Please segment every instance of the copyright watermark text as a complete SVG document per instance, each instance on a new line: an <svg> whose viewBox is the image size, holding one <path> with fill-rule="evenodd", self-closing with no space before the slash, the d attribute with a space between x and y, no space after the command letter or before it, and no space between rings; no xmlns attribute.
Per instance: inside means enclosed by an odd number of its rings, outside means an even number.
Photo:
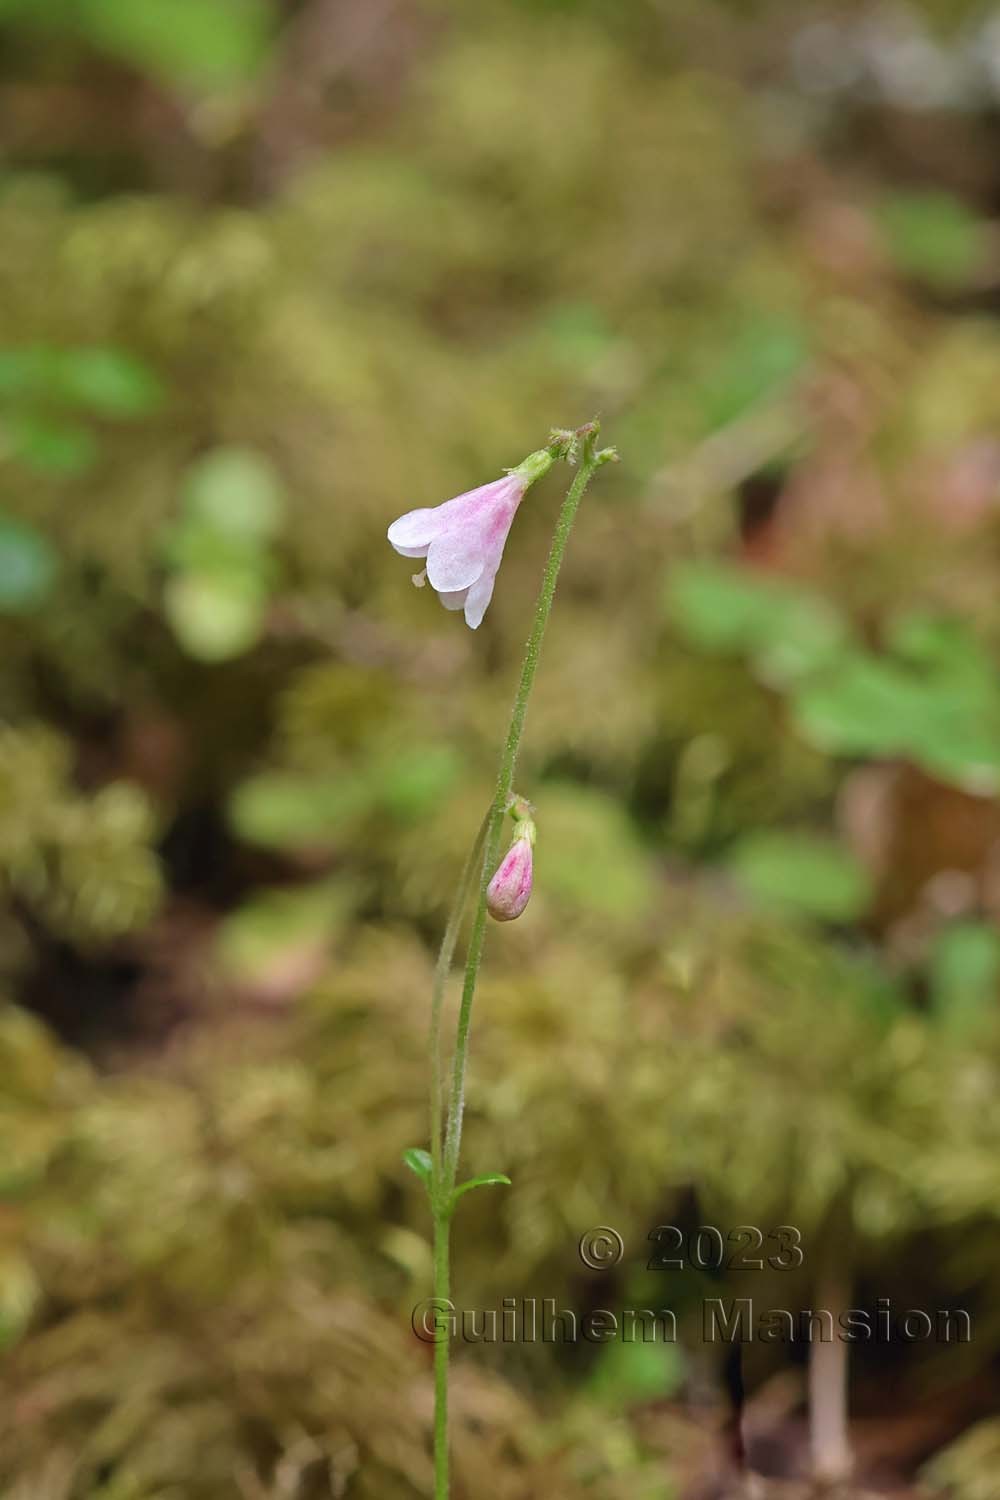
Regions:
<svg viewBox="0 0 1000 1500"><path fill-rule="evenodd" d="M706 1298L702 1304L701 1339L703 1343L939 1343L969 1343L972 1338L971 1316L965 1309L896 1309L889 1297L878 1297L873 1307L844 1309L836 1313L826 1309L757 1307L752 1298ZM470 1343L606 1343L616 1340L626 1343L679 1342L676 1313L667 1308L590 1309L584 1313L558 1306L556 1298L504 1297L499 1307L484 1309L458 1309L450 1299L428 1298L412 1309L411 1324L415 1337L428 1344L455 1340Z"/></svg>

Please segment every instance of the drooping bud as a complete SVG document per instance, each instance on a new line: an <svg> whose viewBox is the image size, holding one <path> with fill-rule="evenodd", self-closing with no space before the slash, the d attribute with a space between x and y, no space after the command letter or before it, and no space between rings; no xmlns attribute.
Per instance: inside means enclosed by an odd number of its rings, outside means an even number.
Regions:
<svg viewBox="0 0 1000 1500"><path fill-rule="evenodd" d="M497 921L508 921L517 918L524 910L531 895L533 880L533 847L536 835L535 825L530 816L529 806L521 799L515 799L511 811L515 819L515 836L508 850L489 883L487 890L487 910Z"/></svg>
<svg viewBox="0 0 1000 1500"><path fill-rule="evenodd" d="M487 907L490 914L498 921L514 920L524 911L532 890L533 862L531 841L525 837L518 837L514 842L504 857L489 884L487 891Z"/></svg>

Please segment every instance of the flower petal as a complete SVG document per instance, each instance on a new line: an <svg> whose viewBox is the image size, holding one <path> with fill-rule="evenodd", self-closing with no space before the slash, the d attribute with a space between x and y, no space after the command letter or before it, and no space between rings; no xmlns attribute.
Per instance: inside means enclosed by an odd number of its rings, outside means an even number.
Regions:
<svg viewBox="0 0 1000 1500"><path fill-rule="evenodd" d="M388 528L387 538L397 552L406 557L421 557L426 555L430 543L440 530L441 522L439 514L441 507L415 509L397 518Z"/></svg>
<svg viewBox="0 0 1000 1500"><path fill-rule="evenodd" d="M449 591L439 592L438 596L443 606L449 610L455 611L464 609L469 590L463 589L456 591Z"/></svg>
<svg viewBox="0 0 1000 1500"><path fill-rule="evenodd" d="M451 529L431 542L427 555L427 575L432 587L439 592L453 592L469 588L482 574L486 565L483 533L477 526L464 529Z"/></svg>
<svg viewBox="0 0 1000 1500"><path fill-rule="evenodd" d="M496 572L487 570L469 589L465 601L465 619L468 626L473 629L477 629L481 623L493 595Z"/></svg>

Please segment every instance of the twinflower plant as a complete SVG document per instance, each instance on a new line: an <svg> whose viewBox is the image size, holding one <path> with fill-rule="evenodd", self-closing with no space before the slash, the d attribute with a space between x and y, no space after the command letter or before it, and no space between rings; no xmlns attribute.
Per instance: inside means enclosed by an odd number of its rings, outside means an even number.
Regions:
<svg viewBox="0 0 1000 1500"><path fill-rule="evenodd" d="M458 1175L473 1002L482 958L488 914L503 922L517 918L524 910L532 890L535 826L529 803L513 794L514 774L543 640L571 527L581 500L597 468L618 457L614 448L599 448L599 423L595 420L574 431L554 430L548 443L502 477L434 507L411 510L394 521L387 532L390 543L403 556L427 560L425 569L413 579L419 586L428 581L448 610L464 610L466 624L477 630L491 599L509 530L527 489L561 460L578 466L557 518L500 759L496 789L466 861L438 955L432 987L429 1052L431 1149L410 1148L403 1159L426 1185L433 1219L434 1299L440 1307L450 1300L451 1224L457 1201L473 1188L511 1182L499 1171L458 1183ZM441 1037L444 993L466 908L475 892L446 1108ZM445 1500L449 1493L448 1397L450 1352L447 1336L439 1336L435 1344L434 1500ZM501 861L502 827L508 812L514 819L513 839Z"/></svg>

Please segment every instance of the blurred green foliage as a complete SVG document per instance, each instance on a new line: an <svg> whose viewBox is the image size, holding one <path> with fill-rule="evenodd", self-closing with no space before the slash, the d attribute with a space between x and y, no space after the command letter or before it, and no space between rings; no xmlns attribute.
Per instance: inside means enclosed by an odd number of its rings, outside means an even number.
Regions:
<svg viewBox="0 0 1000 1500"><path fill-rule="evenodd" d="M830 14L824 57L840 46L844 92L816 90L802 64L814 18L782 4L405 3L374 18L316 0L284 11L248 0L98 0L30 6L5 0L0 105L13 139L0 184L0 620L6 720L0 737L0 974L0 1341L4 1348L0 1490L21 1500L413 1498L429 1493L430 1354L406 1327L430 1271L423 1187L401 1158L426 1140L426 1034L431 962L457 875L492 788L497 747L558 496L554 477L530 493L513 530L494 602L477 635L441 609L384 541L391 519L498 474L560 426L600 413L625 462L603 472L578 519L532 707L517 786L537 806L536 892L522 921L491 935L474 1031L465 1172L510 1175L509 1190L467 1194L458 1213L455 1282L463 1306L541 1294L578 1307L595 1294L575 1251L589 1225L618 1226L628 1257L607 1305L632 1291L690 1312L690 1289L641 1280L649 1228L671 1216L802 1225L805 1300L832 1235L855 1272L946 1303L997 1294L998 1024L1000 344L995 301L995 156L988 109L927 107L866 53L883 34ZM457 1495L665 1500L707 1463L699 1427L665 1406L692 1373L690 1349L461 1349L456 1386ZM988 1382L1000 1337L993 1318L971 1345L891 1367L900 1399ZM974 8L925 5L897 22L931 57L970 58ZM974 1428L926 1472L945 1494L979 1497L996 1435ZM861 1362L856 1408L877 1410L885 1378ZM927 1290L926 1235L939 1247Z"/></svg>
<svg viewBox="0 0 1000 1500"><path fill-rule="evenodd" d="M918 278L937 290L961 289L969 284L987 261L988 249L987 233L982 221L956 198L944 192L896 192L887 197L882 207L882 221L892 257L901 271Z"/></svg>
<svg viewBox="0 0 1000 1500"><path fill-rule="evenodd" d="M48 728L28 727L0 731L0 801L3 830L0 840L0 865L8 895L30 920L41 920L50 932L84 943L107 941L148 922L157 909L161 893L160 867L151 846L156 822L144 792L125 781L107 783L91 796L83 795L72 786L69 746Z"/></svg>
<svg viewBox="0 0 1000 1500"><path fill-rule="evenodd" d="M194 657L211 662L241 655L258 641L262 631L267 603L276 581L270 542L281 525L283 504L280 483L267 462L248 450L218 448L195 463L186 476L177 523L165 532L165 557L173 572L164 594L164 609L180 644Z"/></svg>

